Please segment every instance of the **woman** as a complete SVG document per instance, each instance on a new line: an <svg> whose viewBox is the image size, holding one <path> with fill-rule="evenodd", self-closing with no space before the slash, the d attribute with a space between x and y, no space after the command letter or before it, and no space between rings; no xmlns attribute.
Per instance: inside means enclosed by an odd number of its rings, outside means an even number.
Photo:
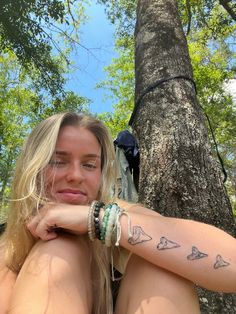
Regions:
<svg viewBox="0 0 236 314"><path fill-rule="evenodd" d="M123 201L115 202L111 196L114 192L115 164L113 144L108 132L104 125L94 118L73 113L63 113L51 117L40 123L31 133L24 146L17 164L12 190L12 200L6 230L1 240L0 296L1 314L54 313L94 313L113 313L110 283L110 263L123 273L115 309L115 314L150 313L187 313L199 313L199 306L193 283L215 291L236 292L236 240L217 228L194 221L164 217L137 204L129 204Z"/></svg>

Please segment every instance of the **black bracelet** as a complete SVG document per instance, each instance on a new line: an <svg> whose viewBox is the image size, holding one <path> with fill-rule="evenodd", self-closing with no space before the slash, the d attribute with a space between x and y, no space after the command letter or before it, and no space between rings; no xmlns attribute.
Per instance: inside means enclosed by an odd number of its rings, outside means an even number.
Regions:
<svg viewBox="0 0 236 314"><path fill-rule="evenodd" d="M100 240L100 221L99 216L101 208L105 206L105 204L103 202L97 201L94 206L94 213L93 211L94 218L94 222L95 234L96 238Z"/></svg>

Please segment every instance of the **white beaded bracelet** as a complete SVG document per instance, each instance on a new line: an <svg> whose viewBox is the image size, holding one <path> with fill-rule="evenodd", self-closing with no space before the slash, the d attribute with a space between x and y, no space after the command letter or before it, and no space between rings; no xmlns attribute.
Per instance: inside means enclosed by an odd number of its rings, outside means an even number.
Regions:
<svg viewBox="0 0 236 314"><path fill-rule="evenodd" d="M114 203L111 207L110 209L110 213L108 219L105 235L105 245L108 247L110 247L112 243L112 237L115 227L116 218L119 207L118 205Z"/></svg>

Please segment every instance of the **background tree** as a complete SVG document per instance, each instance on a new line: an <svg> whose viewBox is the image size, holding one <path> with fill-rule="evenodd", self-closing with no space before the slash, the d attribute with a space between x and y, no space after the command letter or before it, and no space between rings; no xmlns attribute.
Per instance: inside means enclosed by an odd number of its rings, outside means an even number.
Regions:
<svg viewBox="0 0 236 314"><path fill-rule="evenodd" d="M235 137L236 129L235 119L236 113L236 108L226 88L226 82L235 77L235 34L236 24L218 1L186 1L178 0L178 11L181 16L183 28L187 37L188 46L193 69L194 79L197 87L198 99L211 124L211 129L208 123L210 139L214 155L218 159L216 152L216 146L213 140L215 138L228 175L227 186L231 199L232 204L236 211L235 169L236 147ZM120 130L128 127L128 121L133 109L130 104L134 101L133 95L134 83L134 69L132 73L133 62L134 58L133 51L134 12L127 14L127 10L134 10L135 6L135 1L117 1L116 3L104 0L103 3L110 3L107 9L115 22L118 26L117 34L119 43L118 56L107 68L107 80L103 81L101 85L113 92L114 115L108 114L103 114L103 118L107 121L107 125L112 128L115 137L116 130ZM125 89L130 96L128 101L123 95L122 90ZM127 68L129 68L129 77L127 80ZM129 25L129 28L123 27L125 23ZM129 55L129 59L122 56ZM120 65L119 69L116 64ZM115 127L113 122L116 122Z"/></svg>
<svg viewBox="0 0 236 314"><path fill-rule="evenodd" d="M226 230L235 236L235 226L229 200L226 194L221 172L215 160L213 159L204 116L197 100L190 59L176 1L170 0L147 1L139 0L137 4L136 41L135 66L136 74L136 90L135 101L137 110L133 120L133 125L139 141L141 156L141 173L139 191L140 201L168 216L191 218L213 224ZM230 73L229 69L220 72L221 68L214 67L214 63L223 67L224 61L219 56L219 50L223 51L223 56L229 58L231 52L223 45L227 35L231 32L229 19L222 10L217 11L211 6L216 4L212 1L207 1L211 11L211 19L208 11L208 20L206 24L207 16L202 10L198 12L202 19L199 34L202 55L200 59L199 70L208 70L206 66L212 65L209 72L205 74L197 86L203 83L199 99L205 100L202 105L210 104L217 111L226 117L226 112L231 114L232 122L236 114L232 109L232 103L228 96L223 94L223 83ZM203 313L235 313L236 305L235 296L208 294L199 289L200 296L202 301L201 306ZM228 27L221 31L218 42L213 40L217 33L216 15L219 11ZM159 80L173 78L165 81L153 88L153 84ZM209 73L214 74L209 83L205 80ZM206 47L206 43L219 45L215 47ZM212 26L212 32L207 31L207 24ZM207 7L200 2L198 9ZM195 41L193 35L189 40L190 44ZM188 34L190 26L188 19ZM194 44L191 49L194 53ZM215 89L220 86L219 90Z"/></svg>
<svg viewBox="0 0 236 314"><path fill-rule="evenodd" d="M207 132L203 115L200 107L197 102L194 84L192 78L192 69L185 38L182 29L177 10L176 1L150 1L148 7L140 0L137 7L136 42L136 105L137 111L134 117L134 126L139 138L140 148L143 156L141 165L142 173L140 198L146 203L169 215L176 215L178 211L184 216L187 210L192 211L191 216L205 221L209 221L205 213L207 209L215 211L213 223L234 233L234 224L231 220L231 228L227 217L224 225L222 218L225 214L232 218L230 206L224 190L219 170L211 156ZM158 172L151 183L149 176L151 163ZM145 93L148 88L161 79L167 80ZM163 25L161 33L159 25ZM156 190L159 194L154 196ZM148 184L145 179L149 180Z"/></svg>
<svg viewBox="0 0 236 314"><path fill-rule="evenodd" d="M145 1L139 0L137 8L136 41L136 51L135 55L136 65L136 93L135 97L137 112L134 118L133 126L138 137L141 156L139 192L140 201L168 216L183 217L202 221L213 224L226 230L235 236L235 226L229 200L225 192L220 171L211 154L207 131L203 115L197 100L194 85L192 79L192 69L184 34L178 14L176 1L149 1L148 6ZM200 292L200 296L204 296L208 304L202 303L202 310L206 313L229 313L229 308L224 308L220 298L216 299L213 295ZM181 77L169 80L146 93L147 88L158 80L176 77ZM223 298L234 313L235 297L227 295Z"/></svg>

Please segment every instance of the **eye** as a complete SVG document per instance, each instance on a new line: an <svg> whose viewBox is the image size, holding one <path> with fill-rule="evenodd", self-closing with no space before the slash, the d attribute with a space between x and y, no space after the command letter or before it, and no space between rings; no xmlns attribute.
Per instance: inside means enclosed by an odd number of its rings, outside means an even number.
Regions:
<svg viewBox="0 0 236 314"><path fill-rule="evenodd" d="M97 160L91 159L87 160L84 160L82 163L82 167L86 169L86 170L90 170L91 171L97 168L98 167L98 163Z"/></svg>
<svg viewBox="0 0 236 314"><path fill-rule="evenodd" d="M65 165L67 162L65 160L57 159L52 159L51 161L50 159L49 165L51 165L55 167L59 167Z"/></svg>
<svg viewBox="0 0 236 314"><path fill-rule="evenodd" d="M87 162L83 164L83 168L84 167L88 169L92 169L90 170L95 169L97 168L96 163L97 162Z"/></svg>

